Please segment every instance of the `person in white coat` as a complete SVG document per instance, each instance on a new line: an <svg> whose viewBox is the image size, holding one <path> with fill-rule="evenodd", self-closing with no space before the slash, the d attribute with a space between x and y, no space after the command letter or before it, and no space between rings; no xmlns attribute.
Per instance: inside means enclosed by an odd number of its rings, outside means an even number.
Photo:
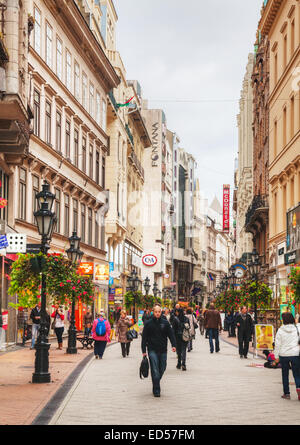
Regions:
<svg viewBox="0 0 300 445"><path fill-rule="evenodd" d="M292 371L295 382L299 402L300 400L300 348L299 344L300 338L300 324L295 324L295 318L291 313L287 312L282 314L283 326L281 326L277 332L275 340L275 348L274 353L277 363L280 362L282 369L282 380L284 393L281 398L290 399L289 378L290 363L291 365Z"/></svg>

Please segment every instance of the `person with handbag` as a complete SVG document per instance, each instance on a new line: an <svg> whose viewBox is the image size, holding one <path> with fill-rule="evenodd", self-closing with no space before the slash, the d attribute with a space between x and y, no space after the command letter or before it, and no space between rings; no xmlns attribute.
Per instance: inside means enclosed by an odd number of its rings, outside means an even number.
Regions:
<svg viewBox="0 0 300 445"><path fill-rule="evenodd" d="M282 373L283 392L282 398L290 400L289 375L290 364L295 382L299 402L300 400L300 356L299 358L300 350L300 324L296 324L294 316L289 311L282 314L283 325L278 330L275 339L275 348L274 352L276 363L281 363Z"/></svg>
<svg viewBox="0 0 300 445"><path fill-rule="evenodd" d="M132 323L131 322L127 316L127 314L126 310L122 310L121 315L116 325L116 334L118 338L118 342L121 344L121 348L122 356L124 357L129 356L131 341L132 341L131 337L126 334L128 334L128 330Z"/></svg>
<svg viewBox="0 0 300 445"><path fill-rule="evenodd" d="M91 312L90 313L90 308L88 308L86 313L85 313L83 317L84 331L84 335L88 337L90 336L92 327L93 320L93 316Z"/></svg>
<svg viewBox="0 0 300 445"><path fill-rule="evenodd" d="M173 328L176 340L176 346L177 356L178 360L176 368L186 371L186 353L190 336L190 326L189 317L185 316L182 308L178 309L175 309L173 323Z"/></svg>
<svg viewBox="0 0 300 445"><path fill-rule="evenodd" d="M197 321L192 309L192 308L188 307L186 313L186 317L188 318L190 326L190 339L187 346L187 351L190 352L193 348L193 340L195 339L196 331L195 331L198 327Z"/></svg>
<svg viewBox="0 0 300 445"><path fill-rule="evenodd" d="M55 311L52 313L51 317L54 318L51 328L55 331L56 337L57 337L58 345L57 349L62 350L63 346L63 340L62 338L64 330L64 316L62 308L57 304L56 307Z"/></svg>
<svg viewBox="0 0 300 445"><path fill-rule="evenodd" d="M215 348L217 354L220 350L219 339L219 330L221 333L222 329L222 323L220 313L219 311L215 309L215 305L211 302L209 308L205 313L204 319L205 328L207 329L209 338L210 352L212 353L214 352L214 348L213 339L215 340Z"/></svg>
<svg viewBox="0 0 300 445"><path fill-rule="evenodd" d="M162 309L160 305L156 304L153 309L153 315L149 321L145 325L143 330L141 346L143 357L147 357L147 349L149 358L150 364L153 387L153 393L154 397L160 397L161 390L160 383L167 366L167 357L168 339L171 341L173 352L176 352L176 342L174 334L170 324L164 316L162 316Z"/></svg>

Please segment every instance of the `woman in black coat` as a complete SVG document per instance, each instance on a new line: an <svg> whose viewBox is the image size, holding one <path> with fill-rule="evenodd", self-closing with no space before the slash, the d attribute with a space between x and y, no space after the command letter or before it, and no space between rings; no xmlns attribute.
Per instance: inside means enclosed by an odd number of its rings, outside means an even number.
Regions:
<svg viewBox="0 0 300 445"><path fill-rule="evenodd" d="M172 326L175 334L176 340L176 350L178 359L177 368L186 371L186 356L188 341L183 341L182 336L185 324L186 322L189 328L189 320L184 314L183 309L175 309L173 321Z"/></svg>

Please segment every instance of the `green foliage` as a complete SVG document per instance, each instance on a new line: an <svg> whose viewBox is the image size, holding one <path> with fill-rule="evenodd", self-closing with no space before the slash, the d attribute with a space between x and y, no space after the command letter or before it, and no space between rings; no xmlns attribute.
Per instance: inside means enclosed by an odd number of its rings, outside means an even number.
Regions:
<svg viewBox="0 0 300 445"><path fill-rule="evenodd" d="M217 308L226 311L224 312L233 311L237 311L242 305L246 304L246 300L244 295L241 291L235 290L227 290L217 296L216 301L215 303Z"/></svg>
<svg viewBox="0 0 300 445"><path fill-rule="evenodd" d="M76 267L69 259L60 254L51 254L45 255L41 253L37 254L19 254L18 260L14 262L11 268L10 285L8 291L9 295L18 295L18 304L10 303L10 306L16 308L22 307L27 308L35 306L39 301L41 297L41 271L46 275L46 291L48 302L56 303L67 306L73 298L84 303L90 304L94 298L94 286L92 280L77 274Z"/></svg>
<svg viewBox="0 0 300 445"><path fill-rule="evenodd" d="M289 275L290 285L292 296L293 301L292 304L297 305L295 304L300 304L300 265L298 264L291 268L291 272Z"/></svg>
<svg viewBox="0 0 300 445"><path fill-rule="evenodd" d="M272 291L265 283L252 281L246 281L241 285L240 290L230 289L220 294L216 299L216 308L226 311L236 311L244 305L248 307L253 307L256 300L257 308L262 310L270 307Z"/></svg>
<svg viewBox="0 0 300 445"><path fill-rule="evenodd" d="M141 291L133 292L130 291L125 293L125 307L128 311L131 307L136 306L137 308L141 308L143 305L143 295Z"/></svg>

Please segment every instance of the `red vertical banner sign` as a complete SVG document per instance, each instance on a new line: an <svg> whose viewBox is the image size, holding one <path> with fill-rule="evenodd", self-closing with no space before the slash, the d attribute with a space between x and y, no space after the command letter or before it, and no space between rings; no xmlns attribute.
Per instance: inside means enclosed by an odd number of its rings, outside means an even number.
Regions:
<svg viewBox="0 0 300 445"><path fill-rule="evenodd" d="M230 185L224 185L223 188L223 231L225 232L229 232L230 230Z"/></svg>

